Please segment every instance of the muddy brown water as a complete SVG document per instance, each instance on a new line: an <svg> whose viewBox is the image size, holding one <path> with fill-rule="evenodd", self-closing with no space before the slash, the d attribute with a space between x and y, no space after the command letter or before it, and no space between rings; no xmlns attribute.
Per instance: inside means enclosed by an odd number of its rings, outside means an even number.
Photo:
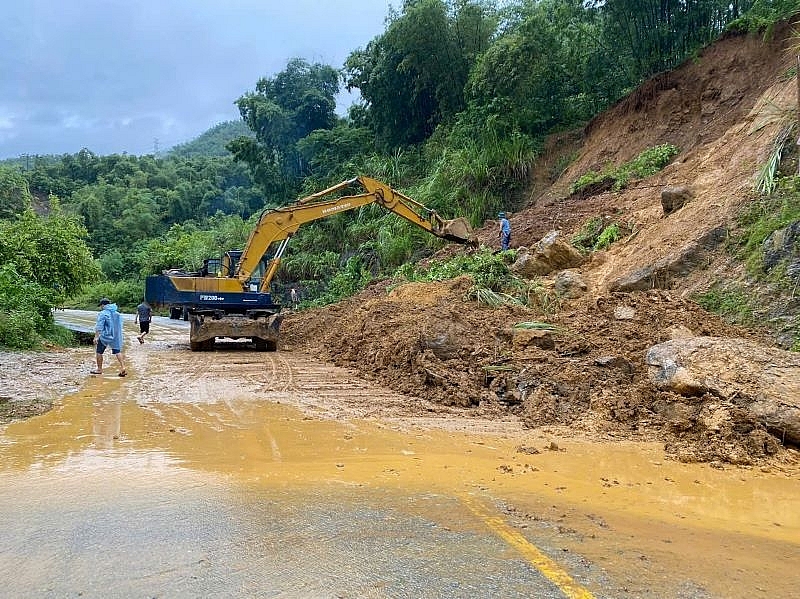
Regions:
<svg viewBox="0 0 800 599"><path fill-rule="evenodd" d="M112 364L102 377L90 377L91 347L74 354L81 382L46 414L0 426L0 571L8 597L195 597L771 597L795 597L800 580L800 479L795 465L747 469L669 462L657 444L603 444L565 437L563 431L525 431L517 423L400 417L411 400L296 352L256 353L233 344L211 353L189 352L185 323L159 319L146 345L136 344L131 323L126 348L131 375L121 380ZM61 318L92 319L92 313L69 313Z"/></svg>

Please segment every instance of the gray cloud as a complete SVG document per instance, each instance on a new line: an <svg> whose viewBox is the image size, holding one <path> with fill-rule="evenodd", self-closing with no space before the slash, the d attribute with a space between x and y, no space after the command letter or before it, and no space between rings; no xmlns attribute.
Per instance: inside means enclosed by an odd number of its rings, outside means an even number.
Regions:
<svg viewBox="0 0 800 599"><path fill-rule="evenodd" d="M275 75L292 56L340 67L348 54L382 32L391 0L295 0L286 3L275 0L141 0L134 2L115 0L29 0L5 4L0 27L0 158L25 154L74 153L85 147L98 154L129 152L135 154L152 152L156 138L161 149L189 140L220 121L239 118L233 101L254 86L259 77Z"/></svg>

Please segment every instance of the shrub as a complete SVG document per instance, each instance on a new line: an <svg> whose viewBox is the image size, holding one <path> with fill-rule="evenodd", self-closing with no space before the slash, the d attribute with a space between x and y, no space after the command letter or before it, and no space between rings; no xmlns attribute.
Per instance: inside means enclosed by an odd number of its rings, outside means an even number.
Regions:
<svg viewBox="0 0 800 599"><path fill-rule="evenodd" d="M16 310L10 312L0 314L0 345L12 349L32 349L40 346L41 339L37 328L41 327L41 322L34 313Z"/></svg>
<svg viewBox="0 0 800 599"><path fill-rule="evenodd" d="M581 176L571 187L571 192L576 193L594 188L602 190L611 189L618 191L627 187L632 180L646 178L656 173L669 164L673 157L679 153L679 149L675 146L670 144L663 144L645 150L632 160L623 164L617 168L609 167L600 172L590 171Z"/></svg>
<svg viewBox="0 0 800 599"><path fill-rule="evenodd" d="M621 175L620 179L629 174L634 177L639 178L646 178L658 172L669 164L671 160L680 152L676 146L669 144L663 144L645 150L641 153L632 161L623 165L620 170Z"/></svg>
<svg viewBox="0 0 800 599"><path fill-rule="evenodd" d="M514 258L517 252L510 250L505 252L495 253L488 248L483 248L472 255L460 254L445 261L432 261L425 265L405 264L395 272L395 278L401 278L411 281L438 281L455 278L464 275L472 276L476 286L499 292L506 290L510 287L517 287L520 281L509 269L508 265Z"/></svg>
<svg viewBox="0 0 800 599"><path fill-rule="evenodd" d="M82 288L82 292L65 303L65 307L90 310L96 310L99 299L106 297L118 305L120 311L132 312L144 297L144 287L142 283L133 281L112 282L106 281Z"/></svg>
<svg viewBox="0 0 800 599"><path fill-rule="evenodd" d="M42 333L43 338L47 341L57 346L64 347L74 346L78 343L75 335L71 330L53 323L51 323Z"/></svg>
<svg viewBox="0 0 800 599"><path fill-rule="evenodd" d="M590 171L584 174L575 181L570 189L571 193L575 193L592 190L603 191L613 188L616 180L613 170L607 169L601 172L595 171Z"/></svg>
<svg viewBox="0 0 800 599"><path fill-rule="evenodd" d="M594 217L584 223L580 230L571 238L571 244L584 254L590 251L595 251L607 249L610 245L621 237L622 233L619 224L613 223L603 227L604 218L600 217Z"/></svg>
<svg viewBox="0 0 800 599"><path fill-rule="evenodd" d="M579 230L572 237L570 241L575 248L584 253L591 251L603 229L603 218L598 216L590 219L583 224Z"/></svg>
<svg viewBox="0 0 800 599"><path fill-rule="evenodd" d="M620 227L615 223L612 224L604 228L598 237L594 245L593 249L594 251L606 249L614 242L620 238Z"/></svg>
<svg viewBox="0 0 800 599"><path fill-rule="evenodd" d="M0 345L15 349L30 349L40 346L43 333L49 329L52 323L51 307L54 293L38 284L28 280L18 273L13 262L0 266Z"/></svg>
<svg viewBox="0 0 800 599"><path fill-rule="evenodd" d="M335 274L328 283L327 288L317 299L308 304L316 307L337 302L347 297L354 295L366 287L372 279L370 272L363 264L363 260L358 256L354 256L349 259L344 268Z"/></svg>

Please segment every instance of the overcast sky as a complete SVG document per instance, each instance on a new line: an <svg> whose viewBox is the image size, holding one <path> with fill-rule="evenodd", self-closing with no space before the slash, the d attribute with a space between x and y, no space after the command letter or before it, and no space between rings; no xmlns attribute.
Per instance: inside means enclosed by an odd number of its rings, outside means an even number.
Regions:
<svg viewBox="0 0 800 599"><path fill-rule="evenodd" d="M254 89L258 78L275 76L293 56L341 67L348 54L382 33L392 0L17 0L4 2L0 24L0 159L27 154L74 153L85 147L97 154L123 153L146 154L188 141L219 122L240 118L233 102L244 93Z"/></svg>

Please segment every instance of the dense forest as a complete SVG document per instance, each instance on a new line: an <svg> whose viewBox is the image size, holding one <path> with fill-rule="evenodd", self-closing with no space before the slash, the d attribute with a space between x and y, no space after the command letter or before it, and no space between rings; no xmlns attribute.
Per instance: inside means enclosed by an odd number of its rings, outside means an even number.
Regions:
<svg viewBox="0 0 800 599"><path fill-rule="evenodd" d="M386 19L384 31L362 48L353 50L341 68L294 58L277 74L263 77L236 99L242 121L218 124L197 139L161 155L96 155L89 149L63 156L29 156L0 162L0 346L33 347L48 339L59 341L49 310L58 305L93 306L98 296L107 294L129 309L142 298L144 277L167 268L197 269L203 258L242 246L260 213L360 174L380 179L448 217L465 216L477 227L501 209L517 209L524 200L521 193L547 135L579 128L651 76L674 67L720 36L740 30L768 35L771 25L796 13L797 0L508 0L407 0ZM290 285L302 287L307 303L327 303L356 292L374 278L389 275L400 266L432 254L440 242L374 206L334 216L304 228L295 234L273 291L279 295ZM344 117L337 115L335 96L345 88L361 96Z"/></svg>

